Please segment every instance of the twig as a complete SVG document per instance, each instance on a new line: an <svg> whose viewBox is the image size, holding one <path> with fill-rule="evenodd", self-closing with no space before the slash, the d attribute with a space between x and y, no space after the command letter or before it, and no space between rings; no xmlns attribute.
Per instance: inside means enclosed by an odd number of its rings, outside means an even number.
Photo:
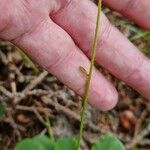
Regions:
<svg viewBox="0 0 150 150"><path fill-rule="evenodd" d="M8 68L10 72L9 75L10 82L11 88L11 90L14 96L14 98L17 92L15 80L15 69L17 69L13 67L15 66L13 62L12 54L10 51L8 54L7 60L8 58Z"/></svg>
<svg viewBox="0 0 150 150"><path fill-rule="evenodd" d="M142 142L141 140L139 144L142 146L150 146L150 139L146 138L148 139L143 139Z"/></svg>
<svg viewBox="0 0 150 150"><path fill-rule="evenodd" d="M65 107L64 106L59 104L60 103L55 103L57 102L53 101L50 99L44 96L43 95L42 100L45 104L48 104L54 107L56 107L54 108L58 111L64 112L64 113L68 115L66 116L72 116L70 117L76 120L80 121L80 116L75 113L69 109Z"/></svg>
<svg viewBox="0 0 150 150"><path fill-rule="evenodd" d="M0 56L2 60L2 62L5 63L3 64L7 66L9 62L6 56L2 51L0 48ZM15 66L12 62L11 67L19 77L23 77L23 75L20 71L16 66L16 64Z"/></svg>
<svg viewBox="0 0 150 150"><path fill-rule="evenodd" d="M18 105L17 104L16 109L21 110L32 112L33 112L42 124L45 125L45 122L42 117L39 113L35 107L30 107Z"/></svg>
<svg viewBox="0 0 150 150"><path fill-rule="evenodd" d="M6 56L2 51L0 48L0 57L3 63L6 65L8 64L8 61Z"/></svg>
<svg viewBox="0 0 150 150"><path fill-rule="evenodd" d="M142 146L150 146L150 139L143 139L142 142L141 140L139 144Z"/></svg>
<svg viewBox="0 0 150 150"><path fill-rule="evenodd" d="M135 128L134 136L135 138L138 133L142 123L145 118L147 114L147 111L149 110L145 109L142 113L139 119L138 119L136 124L135 127Z"/></svg>
<svg viewBox="0 0 150 150"><path fill-rule="evenodd" d="M80 122L80 115L76 113L73 111L72 111L66 107L58 103L56 102L58 101L53 101L53 100L48 98L44 96L43 96L41 100L47 105L53 106L58 112L61 112L68 116L68 117L77 121ZM95 132L99 132L97 133L101 132L98 126L97 126L91 122L87 122L89 121L85 122L85 126L89 127L90 128Z"/></svg>
<svg viewBox="0 0 150 150"><path fill-rule="evenodd" d="M43 71L39 76L30 82L30 84L28 84L22 92L25 93L31 90L39 84L48 74L48 72L47 71Z"/></svg>
<svg viewBox="0 0 150 150"><path fill-rule="evenodd" d="M8 117L5 119L3 121L10 124L15 130L19 129L21 131L25 132L26 130L23 126L16 124L15 121L14 121L12 116L10 117Z"/></svg>
<svg viewBox="0 0 150 150"><path fill-rule="evenodd" d="M17 104L23 99L25 98L26 94L40 83L48 74L48 72L47 71L43 71L39 76L31 81L25 88L22 92L24 96L24 97L19 98L13 103Z"/></svg>
<svg viewBox="0 0 150 150"><path fill-rule="evenodd" d="M19 99L22 99L26 97L27 96L35 96L33 95L38 96L45 95L49 94L49 91L40 89L34 89L36 90L29 91L25 94L26 93L17 93L17 96L21 98Z"/></svg>
<svg viewBox="0 0 150 150"><path fill-rule="evenodd" d="M150 124L148 124L148 126L142 131L140 132L142 133L140 133L134 138L133 139L128 145L127 143L127 148L131 149L133 146L140 142L143 138L144 137L150 133Z"/></svg>
<svg viewBox="0 0 150 150"><path fill-rule="evenodd" d="M1 92L6 96L11 99L13 98L13 94L4 87L2 86L0 86L0 92Z"/></svg>
<svg viewBox="0 0 150 150"><path fill-rule="evenodd" d="M47 130L46 126L40 133L40 135L45 135L47 131Z"/></svg>
<svg viewBox="0 0 150 150"><path fill-rule="evenodd" d="M21 135L19 130L23 131L27 130L25 128L15 123L15 122L11 114L9 112L8 114L7 112L8 116L4 121L4 122L9 123L12 128L13 128L16 135L17 135L19 141L21 139Z"/></svg>

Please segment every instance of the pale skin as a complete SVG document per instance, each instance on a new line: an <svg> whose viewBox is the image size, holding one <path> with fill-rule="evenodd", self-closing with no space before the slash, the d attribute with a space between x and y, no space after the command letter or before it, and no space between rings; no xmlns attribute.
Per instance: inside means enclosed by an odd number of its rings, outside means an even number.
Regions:
<svg viewBox="0 0 150 150"><path fill-rule="evenodd" d="M7 40L21 48L35 61L44 68L54 75L65 84L77 93L82 96L84 91L86 76L78 69L81 66L88 70L90 62L89 59L92 46L97 10L97 8L95 4L88 0L1 0L0 5L0 38ZM126 83L137 91L147 99L150 99L150 60L145 56L130 42L114 27L108 21L104 14L102 14L101 22L100 35L101 35L98 42L96 58L96 62L101 65L118 78ZM102 110L108 110L112 108L116 105L118 98L118 93L111 83L95 68L93 73L90 92L90 98L89 100L90 104ZM150 4L149 0L103 0L103 3L109 7L114 9L131 19L140 26L150 31Z"/></svg>

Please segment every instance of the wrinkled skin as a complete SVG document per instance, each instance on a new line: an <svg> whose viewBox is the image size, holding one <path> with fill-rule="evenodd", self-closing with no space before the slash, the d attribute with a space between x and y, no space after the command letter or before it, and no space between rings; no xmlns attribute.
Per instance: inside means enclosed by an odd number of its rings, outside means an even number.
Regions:
<svg viewBox="0 0 150 150"><path fill-rule="evenodd" d="M58 77L62 82L71 88L76 92L82 96L84 92L85 82L86 78L84 74L79 71L79 66L83 66L87 71L90 63L89 58L91 51L96 19L97 8L95 4L88 0L1 0L0 9L0 38L10 41L21 48L35 61L51 73ZM96 59L97 62L108 70L114 75L125 82L144 96L145 98L150 99L150 60L147 58L131 43L114 27L108 21L104 14L102 14L101 32L98 44ZM118 99L118 95L116 90L111 83L105 79L101 73L94 68L91 86L90 95L90 104L102 110L107 110L113 108L116 104ZM130 18L145 29L150 30L150 4L149 0L107 0L103 0L104 4L120 12L124 15Z"/></svg>

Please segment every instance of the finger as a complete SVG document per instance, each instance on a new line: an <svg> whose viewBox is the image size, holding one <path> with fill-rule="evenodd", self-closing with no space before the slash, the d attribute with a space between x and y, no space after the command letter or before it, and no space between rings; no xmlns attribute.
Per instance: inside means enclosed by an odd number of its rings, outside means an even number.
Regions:
<svg viewBox="0 0 150 150"><path fill-rule="evenodd" d="M118 11L124 15L130 18L138 24L143 27L149 30L150 30L150 1L148 0L103 0L104 4L111 8L116 10L117 11Z"/></svg>
<svg viewBox="0 0 150 150"><path fill-rule="evenodd" d="M97 62L106 68L113 74L120 79L124 81L139 92L145 97L150 99L150 63L149 59L145 57L142 53L138 51L136 47L131 43L115 28L111 25L102 13L101 24L101 28L100 39L98 45L96 59ZM96 18L97 8L91 1L71 1L71 3L59 13L53 14L53 20L63 28L70 34L81 49L89 56L91 52L92 46L93 37L95 26L95 22Z"/></svg>
<svg viewBox="0 0 150 150"><path fill-rule="evenodd" d="M88 70L89 65L89 61L88 59L82 52L74 43L68 34L58 26L55 24L48 18L46 21L40 23L34 30L27 34L28 33L24 34L21 38L12 41L20 47L24 49L27 54L34 59L37 63L41 65L47 70L51 73L53 74L65 84L81 95L83 95L85 86L86 75L82 73L79 71L79 67L81 66ZM93 74L91 86L90 97L90 103L96 107L102 110L107 110L111 108L116 104L117 100L117 92L112 86L100 73L95 70Z"/></svg>

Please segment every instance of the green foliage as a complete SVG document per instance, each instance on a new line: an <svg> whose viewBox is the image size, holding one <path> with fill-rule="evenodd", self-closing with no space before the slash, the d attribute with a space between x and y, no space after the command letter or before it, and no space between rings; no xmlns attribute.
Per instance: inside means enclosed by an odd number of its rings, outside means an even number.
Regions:
<svg viewBox="0 0 150 150"><path fill-rule="evenodd" d="M44 150L43 146L39 143L31 139L24 139L24 140L17 144L15 148L15 150Z"/></svg>
<svg viewBox="0 0 150 150"><path fill-rule="evenodd" d="M66 137L68 138L61 138L57 140L59 141L55 142L53 141L55 140L52 140L46 136L44 135L40 135L36 136L32 138L28 138L21 141L16 145L14 150L76 150L76 143L74 139L72 138Z"/></svg>
<svg viewBox="0 0 150 150"><path fill-rule="evenodd" d="M39 143L43 146L44 150L53 150L55 145L55 144L54 140L53 140L46 136L42 135L43 136L39 135L37 137L36 135L33 139L34 142Z"/></svg>
<svg viewBox="0 0 150 150"><path fill-rule="evenodd" d="M28 138L21 141L16 145L15 150L54 150L54 145L55 143L46 136L42 135L37 135L39 136L36 136L32 138Z"/></svg>
<svg viewBox="0 0 150 150"><path fill-rule="evenodd" d="M17 144L14 150L75 150L77 149L76 142L73 138L69 137L63 138L58 139L56 142L48 137L44 135L39 135L32 138L28 138L21 141ZM103 136L93 145L93 146L91 150L125 150L125 148L121 142L117 139L117 137L111 134L107 134Z"/></svg>
<svg viewBox="0 0 150 150"><path fill-rule="evenodd" d="M92 150L125 150L125 148L121 142L117 139L117 137L111 134L107 134L103 136L93 145Z"/></svg>
<svg viewBox="0 0 150 150"><path fill-rule="evenodd" d="M6 111L6 108L3 103L0 103L0 118L2 118Z"/></svg>
<svg viewBox="0 0 150 150"><path fill-rule="evenodd" d="M58 141L57 142L54 150L76 150L76 143L74 139L72 138L67 137L69 138L64 138L58 139Z"/></svg>

